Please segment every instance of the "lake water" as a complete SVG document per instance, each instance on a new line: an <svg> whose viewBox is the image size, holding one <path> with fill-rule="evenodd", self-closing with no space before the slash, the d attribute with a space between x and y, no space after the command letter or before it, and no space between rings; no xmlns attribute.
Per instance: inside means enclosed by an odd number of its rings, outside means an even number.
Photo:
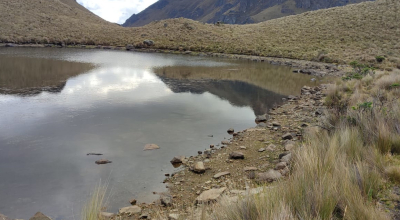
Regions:
<svg viewBox="0 0 400 220"><path fill-rule="evenodd" d="M197 151L207 149L210 144L217 144L225 138L229 138L226 130L231 127L238 131L255 126L254 120L256 115L263 114L288 95L298 95L302 86L316 83L309 80L313 77L291 73L291 68L251 62L190 56L76 49L29 48L0 48L0 212L12 218L30 219L38 210L55 219L80 219L80 210L100 180L109 184L108 211L117 212L118 208L130 205L128 201L135 198L140 202L150 202L157 198L152 192L165 192L164 173L172 173L174 169L169 162L176 155L196 155ZM143 151L144 145L152 143L159 145L161 149L153 151ZM111 164L95 165L97 159L111 159ZM87 153L102 153L104 156L87 156Z"/></svg>

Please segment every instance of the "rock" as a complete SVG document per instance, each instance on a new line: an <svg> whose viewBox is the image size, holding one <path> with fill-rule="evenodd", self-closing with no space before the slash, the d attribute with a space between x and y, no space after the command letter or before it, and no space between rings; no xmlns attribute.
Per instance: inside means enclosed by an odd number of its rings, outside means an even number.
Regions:
<svg viewBox="0 0 400 220"><path fill-rule="evenodd" d="M285 148L284 146L285 151L290 151L294 149L295 147L295 145L291 143L285 144Z"/></svg>
<svg viewBox="0 0 400 220"><path fill-rule="evenodd" d="M141 219L149 219L149 214L148 213L145 213L141 214L142 215L138 218Z"/></svg>
<svg viewBox="0 0 400 220"><path fill-rule="evenodd" d="M199 204L213 202L217 200L223 192L228 188L225 187L221 187L223 188L216 189L212 189L202 192L196 199L196 204Z"/></svg>
<svg viewBox="0 0 400 220"><path fill-rule="evenodd" d="M290 100L297 100L297 97L292 95L289 95L288 98Z"/></svg>
<svg viewBox="0 0 400 220"><path fill-rule="evenodd" d="M266 149L266 150L271 151L275 151L276 147L274 144L270 144Z"/></svg>
<svg viewBox="0 0 400 220"><path fill-rule="evenodd" d="M290 168L286 167L285 168L278 171L284 176L291 171L288 169Z"/></svg>
<svg viewBox="0 0 400 220"><path fill-rule="evenodd" d="M272 121L272 126L277 127L281 127L281 124L279 122L275 121L273 123Z"/></svg>
<svg viewBox="0 0 400 220"><path fill-rule="evenodd" d="M267 116L265 115L260 115L256 117L255 121L256 123L265 122L267 121Z"/></svg>
<svg viewBox="0 0 400 220"><path fill-rule="evenodd" d="M263 128L267 127L267 124L263 122L260 123L256 125L258 126L255 127L259 128Z"/></svg>
<svg viewBox="0 0 400 220"><path fill-rule="evenodd" d="M239 148L244 150L247 149L245 146L240 146Z"/></svg>
<svg viewBox="0 0 400 220"><path fill-rule="evenodd" d="M125 207L120 209L119 212L121 214L126 213L131 215L135 214L139 214L143 211L142 210L139 206L135 205L133 206Z"/></svg>
<svg viewBox="0 0 400 220"><path fill-rule="evenodd" d="M134 49L134 46L130 44L129 44L127 45L126 46L126 50L130 50Z"/></svg>
<svg viewBox="0 0 400 220"><path fill-rule="evenodd" d="M11 219L4 215L0 213L0 220L11 220Z"/></svg>
<svg viewBox="0 0 400 220"><path fill-rule="evenodd" d="M214 145L210 145L210 147L212 150L215 146Z"/></svg>
<svg viewBox="0 0 400 220"><path fill-rule="evenodd" d="M264 173L259 173L258 176L257 181L260 182L272 182L277 180L281 178L282 176L280 172L272 169L271 169Z"/></svg>
<svg viewBox="0 0 400 220"><path fill-rule="evenodd" d="M7 47L16 47L17 45L12 43L8 43L4 46Z"/></svg>
<svg viewBox="0 0 400 220"><path fill-rule="evenodd" d="M144 40L143 43L144 45L149 46L153 46L154 45L154 41L150 40Z"/></svg>
<svg viewBox="0 0 400 220"><path fill-rule="evenodd" d="M302 123L301 126L303 128L308 127L310 125L306 123Z"/></svg>
<svg viewBox="0 0 400 220"><path fill-rule="evenodd" d="M52 219L42 213L41 212L37 212L33 217L28 220L50 220Z"/></svg>
<svg viewBox="0 0 400 220"><path fill-rule="evenodd" d="M221 172L216 174L212 177L216 179L217 179L223 176L230 175L230 172Z"/></svg>
<svg viewBox="0 0 400 220"><path fill-rule="evenodd" d="M193 171L196 173L204 173L205 171L205 167L203 162L197 162L194 164Z"/></svg>
<svg viewBox="0 0 400 220"><path fill-rule="evenodd" d="M233 134L234 133L234 129L232 128L231 128L227 130L228 134Z"/></svg>
<svg viewBox="0 0 400 220"><path fill-rule="evenodd" d="M225 140L220 142L222 143L220 144L226 145L230 145L230 142Z"/></svg>
<svg viewBox="0 0 400 220"><path fill-rule="evenodd" d="M287 163L285 162L281 162L277 164L276 165L274 169L276 170L280 170L283 169L287 167Z"/></svg>
<svg viewBox="0 0 400 220"><path fill-rule="evenodd" d="M283 138L281 139L285 140L289 140L293 139L293 137L291 133L287 133L281 137Z"/></svg>
<svg viewBox="0 0 400 220"><path fill-rule="evenodd" d="M154 144L146 144L143 150L145 151L150 150L160 149L160 147L158 145Z"/></svg>
<svg viewBox="0 0 400 220"><path fill-rule="evenodd" d="M133 199L128 202L132 205L136 205L137 201L136 199Z"/></svg>
<svg viewBox="0 0 400 220"><path fill-rule="evenodd" d="M102 160L98 160L94 162L99 165L101 164L105 164L112 163L112 161L107 160L103 159Z"/></svg>
<svg viewBox="0 0 400 220"><path fill-rule="evenodd" d="M172 164L176 164L183 163L184 159L185 161L185 156L176 156L170 161Z"/></svg>
<svg viewBox="0 0 400 220"><path fill-rule="evenodd" d="M259 170L255 167L245 167L244 169L245 173L247 171L255 171Z"/></svg>
<svg viewBox="0 0 400 220"><path fill-rule="evenodd" d="M236 151L229 154L229 159L244 159L244 155L243 153L239 151Z"/></svg>
<svg viewBox="0 0 400 220"><path fill-rule="evenodd" d="M170 214L169 213L168 220L178 220L179 218L179 214Z"/></svg>
<svg viewBox="0 0 400 220"><path fill-rule="evenodd" d="M167 207L172 206L172 196L167 194L168 195L162 194L160 197L160 201L163 206Z"/></svg>
<svg viewBox="0 0 400 220"><path fill-rule="evenodd" d="M257 151L259 152L263 152L267 150L265 148L261 148Z"/></svg>
<svg viewBox="0 0 400 220"><path fill-rule="evenodd" d="M198 154L201 155L204 153L202 151L198 151Z"/></svg>
<svg viewBox="0 0 400 220"><path fill-rule="evenodd" d="M107 219L111 219L117 215L113 213L103 212L101 212L100 214L103 218ZM0 219L1 220L1 217Z"/></svg>
<svg viewBox="0 0 400 220"><path fill-rule="evenodd" d="M291 153L290 153L286 155L281 158L280 161L283 162L289 163L291 159L292 155Z"/></svg>

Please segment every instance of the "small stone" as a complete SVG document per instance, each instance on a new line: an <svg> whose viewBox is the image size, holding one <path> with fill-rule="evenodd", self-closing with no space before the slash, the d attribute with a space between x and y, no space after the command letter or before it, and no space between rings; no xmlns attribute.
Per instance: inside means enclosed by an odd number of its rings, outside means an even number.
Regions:
<svg viewBox="0 0 400 220"><path fill-rule="evenodd" d="M284 176L291 171L288 169L290 168L286 167L285 168L278 171Z"/></svg>
<svg viewBox="0 0 400 220"><path fill-rule="evenodd" d="M142 210L139 206L135 205L133 206L125 207L120 209L119 212L120 214L124 213L131 214L131 215L134 214L140 214Z"/></svg>
<svg viewBox="0 0 400 220"><path fill-rule="evenodd" d="M145 151L150 150L160 149L160 147L158 145L154 144L146 144L143 150Z"/></svg>
<svg viewBox="0 0 400 220"><path fill-rule="evenodd" d="M137 201L136 199L133 199L128 202L132 205L136 205Z"/></svg>
<svg viewBox="0 0 400 220"><path fill-rule="evenodd" d="M220 196L227 188L225 187L221 187L223 188L216 189L212 189L202 192L196 199L196 204L200 204L205 203L216 201Z"/></svg>
<svg viewBox="0 0 400 220"><path fill-rule="evenodd" d="M144 213L138 218L141 219L148 219L149 218L149 214L148 213Z"/></svg>
<svg viewBox="0 0 400 220"><path fill-rule="evenodd" d="M222 143L220 144L226 145L230 145L230 142L225 140L220 142Z"/></svg>
<svg viewBox="0 0 400 220"><path fill-rule="evenodd" d="M232 128L230 128L227 130L228 134L233 134L234 133L234 129Z"/></svg>
<svg viewBox="0 0 400 220"><path fill-rule="evenodd" d="M258 176L257 181L262 182L272 182L277 180L281 178L282 176L280 172L272 169L271 169L264 173L259 173Z"/></svg>
<svg viewBox="0 0 400 220"><path fill-rule="evenodd" d="M245 146L240 146L239 148L244 150L247 149Z"/></svg>
<svg viewBox="0 0 400 220"><path fill-rule="evenodd" d="M255 120L257 122L255 123L266 122L267 120L267 116L265 115L260 115L258 116L257 116Z"/></svg>
<svg viewBox="0 0 400 220"><path fill-rule="evenodd" d="M244 171L256 171L259 170L255 167L246 167L245 166Z"/></svg>
<svg viewBox="0 0 400 220"><path fill-rule="evenodd" d="M202 151L198 151L199 156L200 155L204 153Z"/></svg>
<svg viewBox="0 0 400 220"><path fill-rule="evenodd" d="M286 152L287 151L290 151L294 149L295 147L295 145L290 143L291 144L286 144L284 148Z"/></svg>
<svg viewBox="0 0 400 220"><path fill-rule="evenodd" d="M271 144L266 148L266 150L271 151L275 151L276 147L275 145Z"/></svg>
<svg viewBox="0 0 400 220"><path fill-rule="evenodd" d="M263 128L267 127L267 124L263 122L260 122L257 126L257 128Z"/></svg>
<svg viewBox="0 0 400 220"><path fill-rule="evenodd" d="M267 150L265 148L261 148L257 151L259 152L263 152Z"/></svg>
<svg viewBox="0 0 400 220"><path fill-rule="evenodd" d="M287 133L281 137L283 138L281 139L285 140L289 140L293 139L293 137L291 133Z"/></svg>
<svg viewBox="0 0 400 220"><path fill-rule="evenodd" d="M179 214L169 214L168 216L168 220L178 220L179 218Z"/></svg>
<svg viewBox="0 0 400 220"><path fill-rule="evenodd" d="M243 153L239 151L236 151L229 154L229 159L244 159L244 155Z"/></svg>
<svg viewBox="0 0 400 220"><path fill-rule="evenodd" d="M194 164L193 171L196 173L204 173L205 171L205 167L203 162L197 162Z"/></svg>
<svg viewBox="0 0 400 220"><path fill-rule="evenodd" d="M214 145L210 145L210 147L211 149L215 147Z"/></svg>
<svg viewBox="0 0 400 220"><path fill-rule="evenodd" d="M230 175L230 172L222 172L215 174L213 177L213 178L218 179L223 176Z"/></svg>
<svg viewBox="0 0 400 220"><path fill-rule="evenodd" d="M186 156L176 156L170 161L173 165L174 164L182 163L184 161L185 157Z"/></svg>
<svg viewBox="0 0 400 220"><path fill-rule="evenodd" d="M103 218L107 219L111 219L117 215L113 213L103 212L101 212L100 214ZM1 217L0 219L1 220Z"/></svg>
<svg viewBox="0 0 400 220"><path fill-rule="evenodd" d="M281 162L277 164L276 163L275 170L279 170L283 169L287 167L287 163L285 162Z"/></svg>
<svg viewBox="0 0 400 220"><path fill-rule="evenodd" d="M281 124L279 122L275 121L271 123L273 124L272 125L275 127L281 127Z"/></svg>
<svg viewBox="0 0 400 220"><path fill-rule="evenodd" d="M160 197L160 202L163 206L168 207L172 205L172 196L170 195L166 195L162 194Z"/></svg>
<svg viewBox="0 0 400 220"><path fill-rule="evenodd" d="M210 161L209 159L206 159L202 162L207 163L211 162Z"/></svg>
<svg viewBox="0 0 400 220"><path fill-rule="evenodd" d="M283 162L289 163L291 159L292 155L291 153L290 153L286 155L281 158L280 161Z"/></svg>

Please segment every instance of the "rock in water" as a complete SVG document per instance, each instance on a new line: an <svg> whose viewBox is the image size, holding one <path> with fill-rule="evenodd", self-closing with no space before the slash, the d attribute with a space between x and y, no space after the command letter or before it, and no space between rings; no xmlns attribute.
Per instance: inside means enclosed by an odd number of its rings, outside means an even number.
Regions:
<svg viewBox="0 0 400 220"><path fill-rule="evenodd" d="M239 151L236 151L229 154L229 159L244 159L244 155L243 153Z"/></svg>
<svg viewBox="0 0 400 220"><path fill-rule="evenodd" d="M98 160L94 163L101 165L99 164L105 164L112 163L112 161L107 160L103 159L102 160Z"/></svg>
<svg viewBox="0 0 400 220"><path fill-rule="evenodd" d="M225 187L223 187L219 189L212 189L202 192L196 199L196 203L199 204L213 202L217 200L223 192L228 188Z"/></svg>
<svg viewBox="0 0 400 220"><path fill-rule="evenodd" d="M203 162L196 162L193 168L193 171L196 173L204 173L205 171L205 167Z"/></svg>
<svg viewBox="0 0 400 220"><path fill-rule="evenodd" d="M183 162L185 158L185 156L176 156L170 161L172 164L176 164L183 163Z"/></svg>
<svg viewBox="0 0 400 220"><path fill-rule="evenodd" d="M139 214L143 211L142 210L139 206L135 205L133 206L125 207L120 209L119 212L121 214L125 213L133 215L131 214Z"/></svg>
<svg viewBox="0 0 400 220"><path fill-rule="evenodd" d="M231 128L227 130L228 135L229 134L233 134L234 133L234 129L232 128Z"/></svg>
<svg viewBox="0 0 400 220"><path fill-rule="evenodd" d="M52 219L42 213L41 212L37 212L33 217L28 220L50 220Z"/></svg>
<svg viewBox="0 0 400 220"><path fill-rule="evenodd" d="M212 177L216 179L217 179L221 177L226 175L230 175L230 172L221 172L216 174Z"/></svg>
<svg viewBox="0 0 400 220"><path fill-rule="evenodd" d="M144 151L149 150L161 149L160 148L158 145L154 144L147 144L146 146L145 144Z"/></svg>
<svg viewBox="0 0 400 220"><path fill-rule="evenodd" d="M258 176L257 181L260 182L272 182L277 180L281 178L282 176L280 172L272 169L271 169L264 173L259 173Z"/></svg>

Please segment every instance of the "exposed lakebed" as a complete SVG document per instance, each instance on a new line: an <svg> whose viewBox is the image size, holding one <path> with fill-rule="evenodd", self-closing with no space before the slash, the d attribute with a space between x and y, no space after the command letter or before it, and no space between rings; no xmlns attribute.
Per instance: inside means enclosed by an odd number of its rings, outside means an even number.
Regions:
<svg viewBox="0 0 400 220"><path fill-rule="evenodd" d="M176 155L192 155L230 137L225 130L231 127L237 131L255 126L254 117L263 114L288 95L298 95L303 85L315 85L320 82L311 82L311 76L296 74L288 67L253 62L190 56L76 49L34 48L0 48L0 212L10 217L28 219L38 210L55 219L79 219L80 210L97 184L101 181L109 184L108 209L114 213L121 207L129 205L128 200L136 199L140 202L150 202L158 197L151 193L167 190L163 184L164 174L175 171L169 162ZM161 148L153 151L143 151L145 144L157 144ZM98 165L94 162L100 159L111 160L110 164ZM89 153L100 153L104 155L86 155Z"/></svg>

